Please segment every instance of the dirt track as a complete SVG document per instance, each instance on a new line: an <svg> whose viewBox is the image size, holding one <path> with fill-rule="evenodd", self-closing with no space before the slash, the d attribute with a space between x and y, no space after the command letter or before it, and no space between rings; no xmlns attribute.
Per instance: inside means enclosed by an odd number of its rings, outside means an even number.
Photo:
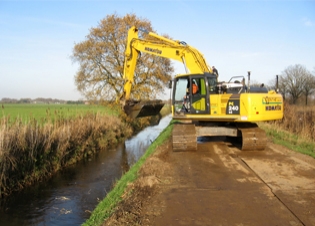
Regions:
<svg viewBox="0 0 315 226"><path fill-rule="evenodd" d="M136 191L121 204L114 215L104 225L149 225L315 225L315 159L292 152L280 146L269 144L265 151L255 151L243 152L224 140L213 139L198 144L198 152L172 152L170 141L158 150L154 156L150 157L142 169L139 180L129 187Z"/></svg>

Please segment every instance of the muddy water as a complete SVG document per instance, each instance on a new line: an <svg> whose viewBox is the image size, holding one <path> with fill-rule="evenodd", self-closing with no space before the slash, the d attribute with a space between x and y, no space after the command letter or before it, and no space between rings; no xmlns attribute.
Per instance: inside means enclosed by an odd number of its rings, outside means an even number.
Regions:
<svg viewBox="0 0 315 226"><path fill-rule="evenodd" d="M49 180L38 184L6 199L0 200L0 225L10 226L21 225L79 225L89 218L91 212L95 207L99 201L103 199L112 187L113 183L137 161L142 156L146 149L150 144L170 122L172 116L166 116L160 121L159 125L147 128L136 136L115 148L109 151L103 151L93 158L87 161L81 162L70 168L61 172Z"/></svg>

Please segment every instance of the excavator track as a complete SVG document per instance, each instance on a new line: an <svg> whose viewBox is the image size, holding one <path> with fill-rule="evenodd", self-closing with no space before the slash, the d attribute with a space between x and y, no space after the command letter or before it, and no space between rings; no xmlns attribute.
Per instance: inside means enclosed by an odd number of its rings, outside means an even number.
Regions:
<svg viewBox="0 0 315 226"><path fill-rule="evenodd" d="M221 135L230 136L234 136L241 137L242 143L241 150L245 151L264 150L266 146L267 142L267 137L265 131L259 128L257 124L251 123L237 124L236 127L238 127L233 129L239 131L236 133L231 133L227 127L221 126L226 130L218 130L218 128L208 126L206 130L202 129L202 127L197 127L193 124L186 124L180 123L174 125L172 135L173 151L197 151L197 136L223 136ZM210 135L209 131L212 131L213 134Z"/></svg>
<svg viewBox="0 0 315 226"><path fill-rule="evenodd" d="M175 124L173 128L172 136L173 150L174 151L197 151L197 140L195 126L194 124Z"/></svg>
<svg viewBox="0 0 315 226"><path fill-rule="evenodd" d="M242 146L241 150L243 151L252 150L264 150L266 146L267 142L267 137L265 131L261 129L255 124L247 124L243 125L238 125L238 129L241 133L242 137Z"/></svg>

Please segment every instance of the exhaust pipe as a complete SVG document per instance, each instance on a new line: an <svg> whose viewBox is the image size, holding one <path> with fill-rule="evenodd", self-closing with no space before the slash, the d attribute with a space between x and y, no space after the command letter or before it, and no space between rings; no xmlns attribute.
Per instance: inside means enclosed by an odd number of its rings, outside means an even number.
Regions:
<svg viewBox="0 0 315 226"><path fill-rule="evenodd" d="M278 77L278 75L276 75L276 91L278 94L279 90Z"/></svg>
<svg viewBox="0 0 315 226"><path fill-rule="evenodd" d="M250 77L251 71L248 71L248 94L250 91Z"/></svg>

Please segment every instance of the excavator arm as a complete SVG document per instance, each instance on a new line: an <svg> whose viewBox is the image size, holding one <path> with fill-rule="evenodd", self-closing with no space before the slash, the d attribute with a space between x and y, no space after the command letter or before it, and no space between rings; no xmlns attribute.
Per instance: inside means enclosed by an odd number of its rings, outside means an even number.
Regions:
<svg viewBox="0 0 315 226"><path fill-rule="evenodd" d="M125 82L124 87L124 91L120 99L120 101L123 106L125 112L133 117L141 117L158 114L163 105L160 100L149 101L142 103L139 101L130 100L132 85L134 81L134 74L139 54L139 52L142 52L154 55L179 61L183 63L187 73L206 73L204 72L212 73L212 69L207 64L203 56L199 51L183 42L172 40L156 34L155 33L142 31L148 33L147 34L154 39L140 39L138 35L139 29L133 26L129 29L125 54L124 71L124 76Z"/></svg>

